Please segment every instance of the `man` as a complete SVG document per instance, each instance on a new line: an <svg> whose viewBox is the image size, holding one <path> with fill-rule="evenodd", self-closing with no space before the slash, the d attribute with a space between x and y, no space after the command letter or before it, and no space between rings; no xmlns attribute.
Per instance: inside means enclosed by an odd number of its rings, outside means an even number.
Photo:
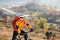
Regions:
<svg viewBox="0 0 60 40"><path fill-rule="evenodd" d="M23 35L25 40L27 40L28 35L21 29L23 29L25 24L27 25L30 30L31 33L33 30L31 25L25 20L23 16L21 16L19 17L21 18L17 17L18 20L16 20L15 25L16 26L12 28L14 28L13 36L12 40L15 40L17 35Z"/></svg>
<svg viewBox="0 0 60 40"><path fill-rule="evenodd" d="M49 27L47 31L46 30L46 34L47 40L49 40L51 37L52 33L49 29Z"/></svg>

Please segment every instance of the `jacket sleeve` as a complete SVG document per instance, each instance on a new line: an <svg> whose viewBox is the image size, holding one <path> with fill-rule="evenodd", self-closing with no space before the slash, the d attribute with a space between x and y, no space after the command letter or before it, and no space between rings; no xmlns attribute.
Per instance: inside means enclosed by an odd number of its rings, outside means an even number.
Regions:
<svg viewBox="0 0 60 40"><path fill-rule="evenodd" d="M27 25L29 29L32 29L32 27L30 23L28 23L25 19L25 24Z"/></svg>
<svg viewBox="0 0 60 40"><path fill-rule="evenodd" d="M16 26L14 20L12 22L13 29L16 29Z"/></svg>

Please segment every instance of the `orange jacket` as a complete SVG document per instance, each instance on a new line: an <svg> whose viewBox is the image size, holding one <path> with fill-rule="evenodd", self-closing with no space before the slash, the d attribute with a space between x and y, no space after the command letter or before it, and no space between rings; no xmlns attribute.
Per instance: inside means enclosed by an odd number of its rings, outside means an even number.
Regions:
<svg viewBox="0 0 60 40"><path fill-rule="evenodd" d="M32 27L27 21L23 19L24 20L19 20L16 22L16 26L18 26L18 33L20 33L20 32L24 27L25 23L28 27L28 28L32 29Z"/></svg>
<svg viewBox="0 0 60 40"><path fill-rule="evenodd" d="M19 18L19 16L15 16L14 21L13 19L12 25L15 32L16 30L16 22Z"/></svg>

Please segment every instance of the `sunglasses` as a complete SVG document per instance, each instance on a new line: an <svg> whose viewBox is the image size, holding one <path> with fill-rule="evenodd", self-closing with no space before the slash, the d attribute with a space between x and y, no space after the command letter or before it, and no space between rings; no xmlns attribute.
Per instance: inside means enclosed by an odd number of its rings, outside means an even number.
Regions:
<svg viewBox="0 0 60 40"><path fill-rule="evenodd" d="M23 18L25 17L21 17L19 18Z"/></svg>

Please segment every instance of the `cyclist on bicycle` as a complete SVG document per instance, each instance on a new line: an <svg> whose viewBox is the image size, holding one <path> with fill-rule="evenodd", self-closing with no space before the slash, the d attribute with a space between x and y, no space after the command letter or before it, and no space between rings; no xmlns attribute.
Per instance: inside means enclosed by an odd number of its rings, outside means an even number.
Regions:
<svg viewBox="0 0 60 40"><path fill-rule="evenodd" d="M19 16L21 17L18 16L17 15L13 21L13 26L14 30L12 40L15 40L17 35L23 35L25 40L27 40L28 36L25 31L21 30L23 29L25 24L27 25L30 30L31 33L33 31L32 27L24 18L24 16ZM15 21L15 19L16 19L16 20Z"/></svg>

